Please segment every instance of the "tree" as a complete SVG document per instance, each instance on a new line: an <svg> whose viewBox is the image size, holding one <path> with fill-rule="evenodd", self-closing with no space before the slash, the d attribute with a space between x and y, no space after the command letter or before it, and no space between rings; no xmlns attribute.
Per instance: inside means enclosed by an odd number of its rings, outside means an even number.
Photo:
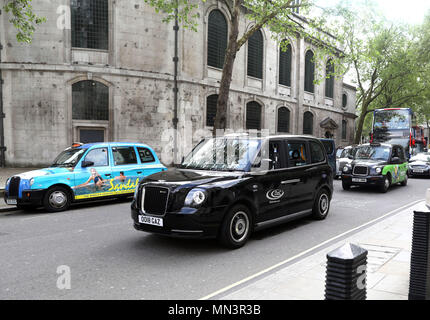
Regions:
<svg viewBox="0 0 430 320"><path fill-rule="evenodd" d="M317 18L299 18L294 12L299 9L304 14L309 13L313 5L312 0L269 0L265 1L247 0L222 0L230 12L229 25L230 33L228 41L222 75L220 84L214 128L214 135L217 129L227 129L227 107L234 65L237 53L253 34L263 28L268 28L273 38L280 43L282 50L286 50L288 43L288 36L305 38L317 45L320 50L314 59L319 59L316 57L331 55L337 62L341 56L337 46L337 40L327 32L322 32L326 29L324 15ZM196 19L198 15L195 11L199 2L207 2L204 0L200 1L194 0L144 0L159 12L163 12L164 16L163 21L168 22L176 18L186 28L196 30ZM247 19L254 22L253 26L241 34L239 28L239 21L243 14Z"/></svg>
<svg viewBox="0 0 430 320"><path fill-rule="evenodd" d="M406 31L400 26L387 23L382 17L378 16L371 7L367 7L360 12L352 11L350 7L337 8L343 18L339 26L344 42L344 49L346 54L345 61L350 65L353 72L358 90L356 107L359 113L354 140L356 144L360 143L366 117L377 100L380 101L385 99L385 103L394 104L406 100L409 93L397 96L397 101L393 100L392 92L400 89L403 85L402 79L410 75L416 71L409 69L413 64L413 57L408 50L409 45L411 42Z"/></svg>
<svg viewBox="0 0 430 320"><path fill-rule="evenodd" d="M36 26L41 24L46 21L46 19L38 16L33 12L33 8L31 4L32 0L6 0L6 5L5 3L4 10L8 13L10 13L11 17L9 21L14 25L17 30L16 39L21 42L31 43Z"/></svg>

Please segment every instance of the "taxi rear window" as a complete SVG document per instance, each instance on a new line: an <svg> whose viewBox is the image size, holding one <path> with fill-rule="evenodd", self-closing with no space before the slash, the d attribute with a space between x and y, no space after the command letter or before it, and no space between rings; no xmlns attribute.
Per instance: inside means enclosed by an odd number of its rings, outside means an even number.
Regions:
<svg viewBox="0 0 430 320"><path fill-rule="evenodd" d="M152 153L149 149L141 147L139 147L137 148L140 159L142 163L147 163L156 161Z"/></svg>

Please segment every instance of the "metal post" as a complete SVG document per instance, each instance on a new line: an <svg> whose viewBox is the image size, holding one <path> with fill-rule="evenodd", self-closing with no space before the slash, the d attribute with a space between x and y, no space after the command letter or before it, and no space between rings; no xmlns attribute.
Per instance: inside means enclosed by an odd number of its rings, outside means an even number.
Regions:
<svg viewBox="0 0 430 320"><path fill-rule="evenodd" d="M409 300L430 300L430 231L430 208L424 209L421 211L414 211L412 246L410 271Z"/></svg>
<svg viewBox="0 0 430 320"><path fill-rule="evenodd" d="M4 140L4 120L5 116L3 108L3 90L2 92L3 84L2 71L0 66L0 167L4 168L5 166L5 154L6 148ZM3 47L0 41L0 63L2 62L1 55L1 54ZM0 9L0 11L0 16L2 13ZM0 30L1 32L1 27ZM0 39L1 41L1 36Z"/></svg>
<svg viewBox="0 0 430 320"><path fill-rule="evenodd" d="M173 28L175 32L175 38L174 59L173 57L174 65L174 117L172 121L174 129L174 138L173 136L174 141L173 160L174 164L176 164L178 148L177 147L177 138L178 132L177 134L178 124L178 64L179 60L178 53L178 33L179 29L178 20L178 7L175 10L175 24ZM176 1L177 7L178 5L178 1Z"/></svg>
<svg viewBox="0 0 430 320"><path fill-rule="evenodd" d="M345 244L345 245L327 254L326 284L325 293L326 300L366 300L366 277L367 257L368 251L354 244Z"/></svg>

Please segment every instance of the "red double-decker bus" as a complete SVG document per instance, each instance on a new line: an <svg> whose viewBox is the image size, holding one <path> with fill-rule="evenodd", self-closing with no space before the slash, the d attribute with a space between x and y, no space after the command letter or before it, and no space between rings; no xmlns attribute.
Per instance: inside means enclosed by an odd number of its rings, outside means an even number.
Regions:
<svg viewBox="0 0 430 320"><path fill-rule="evenodd" d="M415 150L420 142L415 136L414 126L415 118L412 109L408 108L386 108L384 109L378 109L374 110L374 115L371 138L371 142L389 143L394 144L399 144L403 146L409 159L412 154L415 154ZM419 129L415 132L418 133Z"/></svg>

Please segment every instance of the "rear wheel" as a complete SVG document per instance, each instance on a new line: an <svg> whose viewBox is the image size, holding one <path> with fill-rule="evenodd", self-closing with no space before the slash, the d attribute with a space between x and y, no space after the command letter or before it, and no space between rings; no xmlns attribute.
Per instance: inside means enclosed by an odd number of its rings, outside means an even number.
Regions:
<svg viewBox="0 0 430 320"><path fill-rule="evenodd" d="M313 212L313 217L318 220L323 220L327 217L330 207L330 197L329 193L326 189L322 189L317 195L314 201Z"/></svg>
<svg viewBox="0 0 430 320"><path fill-rule="evenodd" d="M225 246L232 249L236 249L242 247L247 241L250 235L251 231L251 223L252 219L250 211L246 206L242 205L236 205L228 212L222 224L219 237L219 241Z"/></svg>
<svg viewBox="0 0 430 320"><path fill-rule="evenodd" d="M403 186L407 186L408 181L408 177L409 176L405 175L405 179L400 183L402 187Z"/></svg>
<svg viewBox="0 0 430 320"><path fill-rule="evenodd" d="M380 188L380 192L385 193L387 192L391 184L391 180L389 176L387 175L388 176L384 176L384 179L383 184Z"/></svg>
<svg viewBox="0 0 430 320"><path fill-rule="evenodd" d="M63 188L65 187L56 186L48 190L45 195L43 203L46 210L50 212L58 212L67 210L70 205L71 199L70 194L67 189Z"/></svg>

